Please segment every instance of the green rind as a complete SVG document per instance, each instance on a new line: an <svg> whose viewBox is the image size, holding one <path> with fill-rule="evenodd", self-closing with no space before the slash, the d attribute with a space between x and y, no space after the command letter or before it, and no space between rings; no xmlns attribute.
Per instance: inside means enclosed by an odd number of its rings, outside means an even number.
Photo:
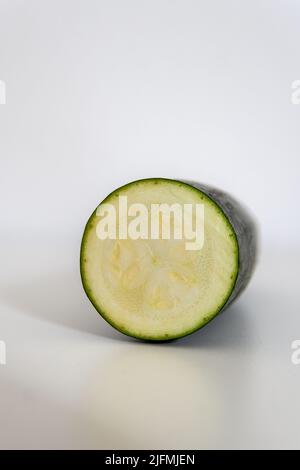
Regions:
<svg viewBox="0 0 300 470"><path fill-rule="evenodd" d="M220 313L230 297L235 287L239 270L239 243L234 228L223 210L212 198L202 191L194 186L182 181L166 178L145 178L128 183L118 188L112 192L98 205L89 218L86 224L81 242L80 253L80 272L82 283L85 293L96 310L106 322L120 332L130 337L150 342L163 342L178 339L189 335L197 331L202 328L210 322ZM223 217L229 229L232 233L235 239L236 245L236 269L232 278L232 283L225 298L216 310L209 314L198 324L195 327L180 334L171 336L167 334L158 337L136 334L123 328L121 328L114 322L108 316L94 300L91 292L86 283L84 272L84 251L87 234L94 227L89 227L96 214L97 208L102 204L108 201L112 196L116 195L121 190L133 185L145 182L146 181L151 181L156 184L160 181L167 181L178 184L180 186L187 186L191 191L196 191L213 204L215 208Z"/></svg>

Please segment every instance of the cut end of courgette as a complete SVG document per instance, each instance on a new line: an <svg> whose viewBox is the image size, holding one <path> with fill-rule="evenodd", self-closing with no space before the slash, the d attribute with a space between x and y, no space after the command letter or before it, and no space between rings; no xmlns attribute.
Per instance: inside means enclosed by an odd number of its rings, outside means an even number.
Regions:
<svg viewBox="0 0 300 470"><path fill-rule="evenodd" d="M97 310L110 324L123 333L140 339L158 341L174 339L190 334L208 323L224 306L233 290L238 272L238 242L231 224L219 206L203 192L188 184L173 180L155 178L133 182L114 191L101 204L113 204L118 212L119 196L127 196L128 204L141 203L150 208L150 204L204 204L204 244L200 250L186 250L186 238L180 239L108 239L102 240L97 236L98 210L94 211L85 228L81 248L81 274L83 285L87 295Z"/></svg>

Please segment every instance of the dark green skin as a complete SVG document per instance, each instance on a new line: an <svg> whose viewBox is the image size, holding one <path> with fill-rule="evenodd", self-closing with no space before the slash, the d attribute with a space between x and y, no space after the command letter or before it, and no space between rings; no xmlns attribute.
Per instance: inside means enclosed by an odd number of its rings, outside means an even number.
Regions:
<svg viewBox="0 0 300 470"><path fill-rule="evenodd" d="M239 263L237 279L233 290L227 301L219 312L224 311L244 290L247 286L250 280L254 270L257 258L258 246L258 235L257 226L253 218L245 207L229 194L221 190L201 183L189 181L182 181L199 189L214 201L222 210L230 222L233 228L237 238L239 249Z"/></svg>

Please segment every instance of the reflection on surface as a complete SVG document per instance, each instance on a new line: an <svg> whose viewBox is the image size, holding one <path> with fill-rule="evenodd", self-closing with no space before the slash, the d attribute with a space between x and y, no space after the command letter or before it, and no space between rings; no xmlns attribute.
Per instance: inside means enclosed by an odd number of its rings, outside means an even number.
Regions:
<svg viewBox="0 0 300 470"><path fill-rule="evenodd" d="M175 346L141 344L120 349L110 355L100 373L95 365L94 373L86 389L89 414L94 418L95 425L99 430L99 445L101 441L101 433L111 433L115 428L116 434L116 447L170 447L207 447L207 436L217 435L224 420L224 403L218 378L214 371L209 370L199 355L192 359L189 352L177 350ZM191 432L196 437L191 440Z"/></svg>

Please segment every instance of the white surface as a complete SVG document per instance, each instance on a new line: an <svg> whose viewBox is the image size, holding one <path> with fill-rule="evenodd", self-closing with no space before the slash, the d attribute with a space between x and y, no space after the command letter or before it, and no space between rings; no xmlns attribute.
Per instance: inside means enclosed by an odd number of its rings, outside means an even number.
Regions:
<svg viewBox="0 0 300 470"><path fill-rule="evenodd" d="M291 342L299 336L299 310L298 291L300 254L288 253L279 257L264 255L253 282L246 293L233 307L196 334L178 341L160 345L140 343L116 332L99 317L82 292L78 271L78 245L70 240L63 243L46 236L40 240L14 240L1 247L1 259L6 268L2 281L1 300L1 335L7 342L7 365L0 368L1 399L0 404L1 421L0 444L5 448L252 448L299 447L299 429L300 408L299 397L300 367L291 363Z"/></svg>
<svg viewBox="0 0 300 470"><path fill-rule="evenodd" d="M300 252L299 197L300 105L291 105L291 83L299 77L300 5L295 1L125 1L34 1L0 0L0 80L6 81L6 105L0 105L0 175L1 241L0 340L7 342L7 364L0 366L0 448L299 448L299 405L300 367L291 363L291 341L300 338L300 325L298 293ZM233 307L197 334L170 344L153 345L136 342L117 333L102 321L81 291L78 262L80 240L87 217L108 192L133 179L152 176L191 178L226 188L246 203L261 222L262 250L259 268L247 292Z"/></svg>

